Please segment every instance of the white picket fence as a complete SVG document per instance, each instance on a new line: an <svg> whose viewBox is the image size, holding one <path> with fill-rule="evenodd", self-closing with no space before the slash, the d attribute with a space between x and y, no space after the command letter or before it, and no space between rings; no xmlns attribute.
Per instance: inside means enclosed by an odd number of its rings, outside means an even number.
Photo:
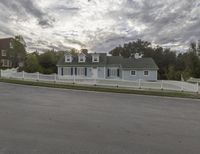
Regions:
<svg viewBox="0 0 200 154"><path fill-rule="evenodd" d="M151 89L170 90L177 91L196 92L194 93L199 92L199 87L198 83L191 83L179 81L161 80L160 80L153 82L141 80L132 81L128 80L116 79L100 79L88 78L84 76L60 76L56 74L46 75L38 73L34 73L18 72L15 70L1 70L1 77L6 78L10 78L23 80L34 81L38 81L64 83L82 84L87 85L103 86L116 87L131 88L136 89L134 88Z"/></svg>

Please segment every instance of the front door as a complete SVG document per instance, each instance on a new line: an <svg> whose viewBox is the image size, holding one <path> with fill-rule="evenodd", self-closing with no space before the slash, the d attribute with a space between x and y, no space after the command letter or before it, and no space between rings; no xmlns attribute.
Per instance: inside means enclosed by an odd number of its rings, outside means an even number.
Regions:
<svg viewBox="0 0 200 154"><path fill-rule="evenodd" d="M92 71L92 76L95 80L97 77L97 68L93 68Z"/></svg>

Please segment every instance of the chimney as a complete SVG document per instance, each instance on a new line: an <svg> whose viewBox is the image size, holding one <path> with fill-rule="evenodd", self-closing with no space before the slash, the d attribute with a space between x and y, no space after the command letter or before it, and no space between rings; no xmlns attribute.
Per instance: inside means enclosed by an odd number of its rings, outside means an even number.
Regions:
<svg viewBox="0 0 200 154"><path fill-rule="evenodd" d="M137 53L135 53L134 57L136 58L134 59L139 59L143 57L143 54Z"/></svg>

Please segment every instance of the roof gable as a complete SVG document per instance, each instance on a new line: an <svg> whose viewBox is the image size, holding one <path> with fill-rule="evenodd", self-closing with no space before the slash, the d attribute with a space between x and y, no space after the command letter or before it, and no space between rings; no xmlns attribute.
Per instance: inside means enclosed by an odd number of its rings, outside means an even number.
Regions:
<svg viewBox="0 0 200 154"><path fill-rule="evenodd" d="M87 56L83 53L79 53L78 56Z"/></svg>
<svg viewBox="0 0 200 154"><path fill-rule="evenodd" d="M66 54L65 52L65 56L72 56L72 54L67 52Z"/></svg>

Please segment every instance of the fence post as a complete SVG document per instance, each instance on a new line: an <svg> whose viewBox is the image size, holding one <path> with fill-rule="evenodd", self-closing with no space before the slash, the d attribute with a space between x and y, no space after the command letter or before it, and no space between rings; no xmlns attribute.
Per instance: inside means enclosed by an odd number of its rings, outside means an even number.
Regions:
<svg viewBox="0 0 200 154"><path fill-rule="evenodd" d="M0 68L0 79L2 76L2 70Z"/></svg>
<svg viewBox="0 0 200 154"><path fill-rule="evenodd" d="M119 82L118 84L119 79L115 82L117 82L116 87L119 88Z"/></svg>
<svg viewBox="0 0 200 154"><path fill-rule="evenodd" d="M141 89L141 79L139 79L139 89Z"/></svg>
<svg viewBox="0 0 200 154"><path fill-rule="evenodd" d="M55 72L54 77L54 81L56 84L57 78L57 74Z"/></svg>
<svg viewBox="0 0 200 154"><path fill-rule="evenodd" d="M75 74L73 74L73 84L75 84Z"/></svg>
<svg viewBox="0 0 200 154"><path fill-rule="evenodd" d="M39 81L39 77L40 73L38 71L37 73L37 81Z"/></svg>
<svg viewBox="0 0 200 154"><path fill-rule="evenodd" d="M196 85L197 86L196 89L198 94L199 92L199 85L198 81Z"/></svg>
<svg viewBox="0 0 200 154"><path fill-rule="evenodd" d="M163 90L163 80L161 80L161 90Z"/></svg>
<svg viewBox="0 0 200 154"><path fill-rule="evenodd" d="M22 78L24 81L25 78L25 74L23 70L22 72Z"/></svg>
<svg viewBox="0 0 200 154"><path fill-rule="evenodd" d="M97 84L97 77L95 75L94 82L95 82L94 85L95 87Z"/></svg>
<svg viewBox="0 0 200 154"><path fill-rule="evenodd" d="M181 92L183 92L184 91L183 82L181 82Z"/></svg>

